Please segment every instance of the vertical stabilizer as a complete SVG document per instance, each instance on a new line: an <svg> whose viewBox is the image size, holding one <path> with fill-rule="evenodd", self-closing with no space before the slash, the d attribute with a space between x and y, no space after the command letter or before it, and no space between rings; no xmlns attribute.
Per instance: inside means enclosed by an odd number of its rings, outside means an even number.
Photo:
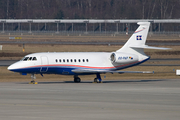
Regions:
<svg viewBox="0 0 180 120"><path fill-rule="evenodd" d="M156 47L152 47L152 46L145 45L149 29L150 25L150 22L139 22L136 24L140 25L137 29L125 44L122 48L116 51L116 52L127 53L138 55L139 59L139 61L149 58L144 52L144 48L149 49L154 49L167 50L171 48Z"/></svg>
<svg viewBox="0 0 180 120"><path fill-rule="evenodd" d="M133 34L122 48L116 51L117 52L128 52L129 54L128 50L132 48L134 46L144 46L146 41L149 29L150 23L151 22L139 22L136 24L140 25L137 29ZM131 50L130 52L132 52Z"/></svg>

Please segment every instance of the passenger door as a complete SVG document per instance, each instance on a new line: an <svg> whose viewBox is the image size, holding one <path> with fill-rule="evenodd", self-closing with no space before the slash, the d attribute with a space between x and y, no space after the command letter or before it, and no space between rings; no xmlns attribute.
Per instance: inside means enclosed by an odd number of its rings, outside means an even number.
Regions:
<svg viewBox="0 0 180 120"><path fill-rule="evenodd" d="M40 72L47 72L48 70L48 66L49 62L47 57L45 56L41 56L41 62L42 68L41 66Z"/></svg>

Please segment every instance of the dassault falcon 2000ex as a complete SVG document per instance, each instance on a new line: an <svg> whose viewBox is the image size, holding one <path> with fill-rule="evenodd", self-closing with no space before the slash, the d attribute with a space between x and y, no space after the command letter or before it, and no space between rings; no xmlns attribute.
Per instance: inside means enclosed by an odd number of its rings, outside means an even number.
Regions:
<svg viewBox="0 0 180 120"><path fill-rule="evenodd" d="M8 67L8 70L21 73L22 75L31 74L32 81L30 82L34 83L35 76L33 75L37 74L41 74L43 77L43 74L52 74L73 75L74 77L74 82L78 83L82 81L81 80L78 76L79 75L88 75L93 74L97 75L93 82L101 82L102 80L100 74L109 73L150 73L147 71L118 71L126 68L138 65L148 60L151 57L147 56L144 52L144 49L158 49L165 50L169 48L153 47L149 46L145 44L147 36L149 30L150 22L138 22L139 27L137 29L125 44L123 47L118 50L114 52L63 52L58 52L54 53L50 52L38 53L30 54L26 56L21 60L13 64Z"/></svg>

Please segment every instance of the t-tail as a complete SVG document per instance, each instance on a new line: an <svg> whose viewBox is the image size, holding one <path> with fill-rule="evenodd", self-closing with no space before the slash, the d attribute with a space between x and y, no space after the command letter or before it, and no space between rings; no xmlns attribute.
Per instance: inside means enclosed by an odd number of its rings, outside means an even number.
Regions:
<svg viewBox="0 0 180 120"><path fill-rule="evenodd" d="M149 49L157 49L166 50L170 48L154 47L153 47L146 45L145 45L149 29L150 25L150 22L139 22L136 24L140 25L137 29L133 34L122 48L116 51L117 52L130 54L134 54L138 56L140 62L141 61L149 58L149 56L147 56L144 52L144 48Z"/></svg>

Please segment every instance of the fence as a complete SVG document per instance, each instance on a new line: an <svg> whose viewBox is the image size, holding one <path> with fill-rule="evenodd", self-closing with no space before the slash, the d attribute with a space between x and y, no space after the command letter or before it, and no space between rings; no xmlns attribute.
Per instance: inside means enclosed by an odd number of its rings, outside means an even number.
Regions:
<svg viewBox="0 0 180 120"><path fill-rule="evenodd" d="M78 31L58 31L60 32L54 31L30 31L32 32L26 31L6 31L4 32L0 32L0 35L17 36L34 35L38 35L55 36L118 36L127 35L127 33L123 31L122 32L106 31L96 32L88 31L90 32ZM174 32L176 31L165 32L167 31L161 32L151 32L150 30L149 34L150 36L161 35L170 35L179 36L180 38L180 31ZM134 31L129 31L128 33L129 35L133 34Z"/></svg>

